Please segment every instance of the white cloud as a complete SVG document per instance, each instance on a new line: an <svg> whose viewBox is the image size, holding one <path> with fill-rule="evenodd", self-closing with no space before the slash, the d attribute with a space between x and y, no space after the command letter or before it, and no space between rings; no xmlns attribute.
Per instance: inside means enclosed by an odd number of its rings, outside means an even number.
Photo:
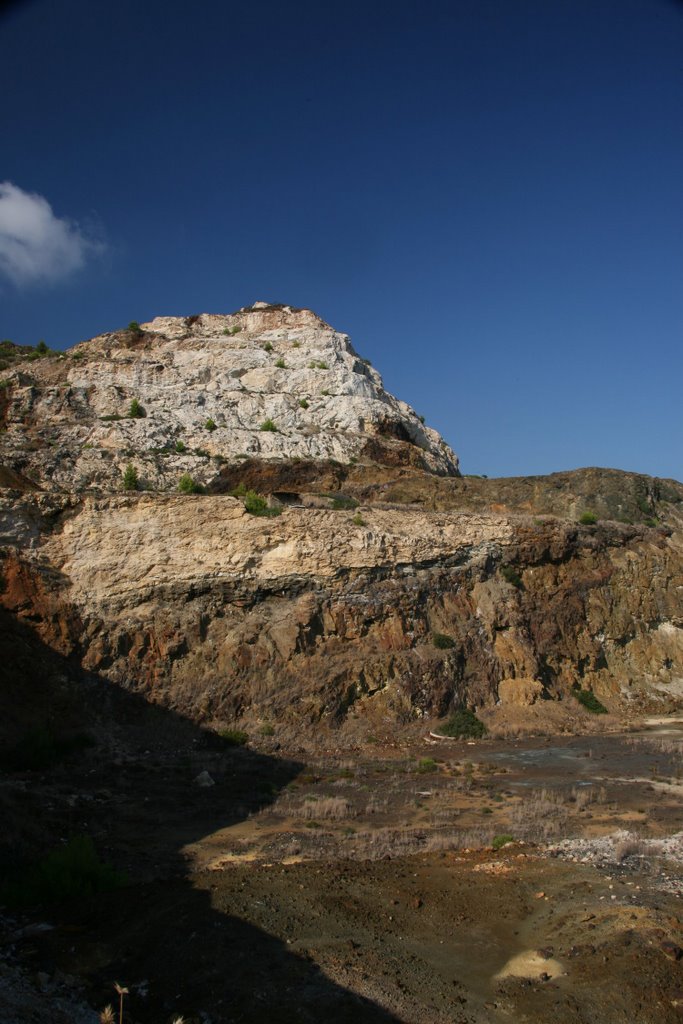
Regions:
<svg viewBox="0 0 683 1024"><path fill-rule="evenodd" d="M10 182L0 182L0 274L18 285L57 281L82 268L88 257L104 251L102 244L86 236L77 224L67 219L56 217L48 201L42 195L26 192Z"/></svg>

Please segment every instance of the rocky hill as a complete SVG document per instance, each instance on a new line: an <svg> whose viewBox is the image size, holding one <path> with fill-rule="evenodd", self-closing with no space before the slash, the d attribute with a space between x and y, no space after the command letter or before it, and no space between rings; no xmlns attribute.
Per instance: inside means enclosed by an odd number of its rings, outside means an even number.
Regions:
<svg viewBox="0 0 683 1024"><path fill-rule="evenodd" d="M454 453L408 407L383 391L379 375L356 355L348 341L309 311L259 304L226 317L166 318L79 344L68 353L18 361L4 372L0 483L1 600L25 651L22 700L30 699L32 680L52 678L45 651L60 655L55 692L68 676L108 681L203 723L234 726L303 743L325 736L361 738L437 718L462 705L504 716L506 708L532 705L540 716L563 711L565 728L585 714L571 691L592 689L611 711L673 707L683 696L683 485L633 474L597 469L501 481L460 477ZM143 489L122 492L122 475L130 462ZM177 493L183 472L205 487L206 493ZM6 696L6 721L22 726L16 700ZM40 643L40 662L31 663L29 635ZM10 629L6 655L17 656Z"/></svg>
<svg viewBox="0 0 683 1024"><path fill-rule="evenodd" d="M459 462L445 442L407 405L385 392L379 373L354 351L348 337L335 331L311 311L258 303L233 314L166 317L94 338L67 351L10 365L5 372L0 400L0 414L6 429L2 446L3 464L45 490L118 489L127 465L134 464L142 488L174 491L181 474L188 473L201 485L211 484L223 464L250 458L262 460L334 460L344 464L365 461L420 467L439 474L456 475Z"/></svg>

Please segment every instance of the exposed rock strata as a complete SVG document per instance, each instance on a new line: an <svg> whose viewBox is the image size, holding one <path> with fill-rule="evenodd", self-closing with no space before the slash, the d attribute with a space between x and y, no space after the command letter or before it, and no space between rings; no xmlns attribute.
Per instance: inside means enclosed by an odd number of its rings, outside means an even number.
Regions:
<svg viewBox="0 0 683 1024"><path fill-rule="evenodd" d="M159 318L141 329L101 336L66 355L13 364L0 396L5 424L0 473L1 602L27 636L31 631L74 672L111 681L201 721L364 729L446 713L454 707L569 699L573 687L593 688L611 708L683 699L683 486L606 469L505 480L460 478L451 450L404 405L383 391L378 374L357 357L349 342L308 311L258 305L227 317ZM256 518L229 491L254 488L285 508L277 518ZM120 480L125 461L133 461L152 493L122 494ZM192 471L213 494L172 494L180 472ZM101 419L125 414L134 397L144 406L143 418ZM590 510L600 521L580 527L575 520ZM259 420L271 416L279 431L259 431ZM446 646L433 643L436 633L449 637Z"/></svg>
<svg viewBox="0 0 683 1024"><path fill-rule="evenodd" d="M575 683L594 688L608 702L656 694L678 697L683 693L681 534L617 524L583 528L561 520L367 507L357 514L319 509L286 509L276 520L247 516L240 502L228 497L147 496L71 499L27 495L5 499L5 606L35 624L43 639L84 667L200 719L245 722L349 724L443 714L457 704L483 705L509 695L508 679L537 680L545 698L566 698ZM454 647L442 651L432 643L434 632L450 635ZM500 568L515 565L520 585L508 582Z"/></svg>

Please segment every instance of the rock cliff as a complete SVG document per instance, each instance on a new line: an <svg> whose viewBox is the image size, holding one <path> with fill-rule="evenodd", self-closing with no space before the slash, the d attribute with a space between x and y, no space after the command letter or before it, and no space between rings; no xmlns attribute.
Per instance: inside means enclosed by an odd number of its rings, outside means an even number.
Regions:
<svg viewBox="0 0 683 1024"><path fill-rule="evenodd" d="M459 477L453 453L406 406L384 392L378 374L357 358L348 341L308 311L258 305L227 317L168 318L81 344L69 354L13 365L3 392L6 423L0 479L1 602L13 621L31 632L73 672L139 692L198 721L304 737L331 731L352 738L446 714L461 704L478 708L532 703L569 708L568 717L584 714L570 692L577 687L594 690L611 710L673 706L683 698L683 485L602 469L501 481ZM149 490L123 494L120 475L127 461L133 461ZM176 481L180 472L194 472L213 493L178 494ZM251 514L238 494L253 487L272 504ZM125 418L135 398L146 416ZM264 418L272 417L278 431L259 430Z"/></svg>

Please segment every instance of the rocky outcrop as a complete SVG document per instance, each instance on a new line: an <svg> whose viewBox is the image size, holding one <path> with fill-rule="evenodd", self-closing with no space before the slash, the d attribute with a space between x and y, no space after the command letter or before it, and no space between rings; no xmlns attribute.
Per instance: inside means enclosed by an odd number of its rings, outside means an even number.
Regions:
<svg viewBox="0 0 683 1024"><path fill-rule="evenodd" d="M133 464L143 489L175 490L181 475L189 472L198 484L211 484L224 464L236 464L249 457L271 462L286 459L411 466L446 475L459 473L457 459L441 437L408 406L385 391L378 371L356 353L348 337L335 331L311 311L259 303L233 314L159 318L128 330L101 335L66 352L11 364L0 388L0 414L6 429L0 438L0 458L5 466L43 488L67 491L120 489L126 465Z"/></svg>
<svg viewBox="0 0 683 1024"><path fill-rule="evenodd" d="M58 686L65 671L138 692L197 721L296 730L301 737L330 729L351 736L446 713L455 706L511 706L562 700L578 711L572 688L593 689L611 709L671 705L683 699L683 487L675 482L598 469L500 481L460 477L451 450L403 404L384 392L379 375L356 355L349 342L307 310L257 305L228 316L166 318L83 343L69 353L11 364L0 392L4 422L0 476L0 601L22 638L25 670L30 663L30 637L59 657ZM132 462L146 490L122 494L121 473ZM183 471L206 485L207 494L178 494L176 482ZM257 507L234 496L252 490L267 498Z"/></svg>

